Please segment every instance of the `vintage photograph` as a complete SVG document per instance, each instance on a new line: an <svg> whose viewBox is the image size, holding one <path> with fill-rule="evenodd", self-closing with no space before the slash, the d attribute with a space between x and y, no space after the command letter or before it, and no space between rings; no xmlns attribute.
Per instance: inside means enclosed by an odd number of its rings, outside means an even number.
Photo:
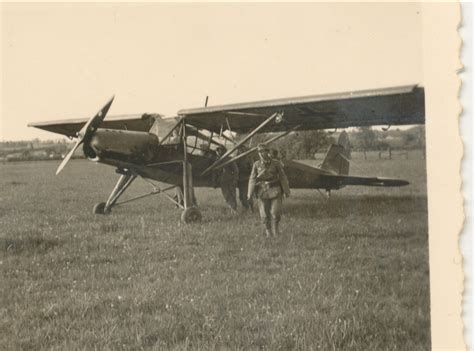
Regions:
<svg viewBox="0 0 474 351"><path fill-rule="evenodd" d="M2 31L2 83L0 131L0 273L1 349L174 350L432 350L433 290L430 245L434 242L429 214L433 219L428 161L436 159L427 138L433 89L427 82L426 49L427 5L412 3L85 3L1 3Z"/></svg>

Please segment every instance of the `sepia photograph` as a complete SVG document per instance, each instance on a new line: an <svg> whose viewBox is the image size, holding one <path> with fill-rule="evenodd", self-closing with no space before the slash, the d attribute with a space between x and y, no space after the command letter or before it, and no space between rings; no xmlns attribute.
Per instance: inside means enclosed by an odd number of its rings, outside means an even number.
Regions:
<svg viewBox="0 0 474 351"><path fill-rule="evenodd" d="M457 178L452 177L460 160L457 89L459 7L454 3L433 5L417 2L377 3L1 3L2 82L0 130L0 312L0 350L400 350L463 349L461 312L462 271L440 271L439 264L459 261L456 239L462 223L462 205Z"/></svg>

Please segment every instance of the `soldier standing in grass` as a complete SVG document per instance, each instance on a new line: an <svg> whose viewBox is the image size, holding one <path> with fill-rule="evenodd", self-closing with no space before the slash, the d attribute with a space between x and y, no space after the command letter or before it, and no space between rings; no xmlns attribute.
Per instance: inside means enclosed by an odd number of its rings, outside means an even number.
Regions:
<svg viewBox="0 0 474 351"><path fill-rule="evenodd" d="M279 224L281 216L282 198L284 194L287 198L290 194L290 190L287 177L280 162L271 158L269 147L263 144L259 144L257 149L260 159L253 164L248 187L248 199L251 199L255 193L258 200L258 206L261 219L264 226L264 235L267 237L280 234L279 229Z"/></svg>

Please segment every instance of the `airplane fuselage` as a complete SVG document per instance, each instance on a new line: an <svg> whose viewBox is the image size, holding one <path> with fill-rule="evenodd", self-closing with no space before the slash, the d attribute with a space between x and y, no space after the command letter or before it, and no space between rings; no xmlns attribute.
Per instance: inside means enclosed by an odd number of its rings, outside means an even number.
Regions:
<svg viewBox="0 0 474 351"><path fill-rule="evenodd" d="M174 185L181 185L183 181L182 165L185 156L182 144L176 144L160 145L156 136L150 133L102 129L98 129L90 140L84 146L84 151L87 157L91 160L113 166L120 170L131 170L142 177ZM325 183L324 177L328 172L318 168L290 160L284 160L283 163L291 188L313 188L335 189L340 188L334 184ZM210 150L204 151L188 145L186 152L186 157L192 167L193 179L193 187L216 187L215 176L211 173L203 176L202 174L216 159L215 153ZM240 181L247 181L250 175L250 168L240 171Z"/></svg>

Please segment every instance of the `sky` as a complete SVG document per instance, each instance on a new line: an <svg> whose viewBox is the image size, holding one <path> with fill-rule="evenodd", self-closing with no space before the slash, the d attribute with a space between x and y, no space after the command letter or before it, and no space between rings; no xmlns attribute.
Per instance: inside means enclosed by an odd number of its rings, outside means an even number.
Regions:
<svg viewBox="0 0 474 351"><path fill-rule="evenodd" d="M89 4L67 3L31 4L1 3L1 99L0 140L47 139L60 138L55 134L27 127L29 122L92 117L111 96L116 96L108 115L153 112L174 116L179 109L203 106L205 99L209 95L209 106L222 104L379 88L411 84L423 85L422 60L422 6L415 3L334 3L268 4L102 3Z"/></svg>

